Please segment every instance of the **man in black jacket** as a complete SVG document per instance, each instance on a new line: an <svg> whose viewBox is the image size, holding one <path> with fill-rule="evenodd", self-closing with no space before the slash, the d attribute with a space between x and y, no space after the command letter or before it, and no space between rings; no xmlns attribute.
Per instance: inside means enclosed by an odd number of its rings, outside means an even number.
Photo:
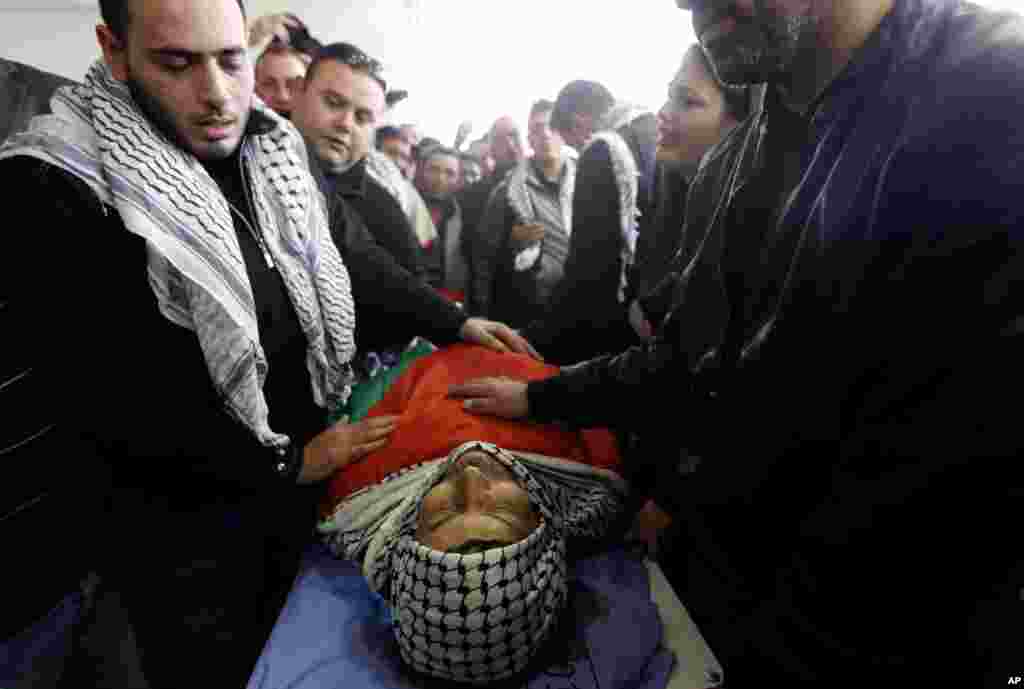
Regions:
<svg viewBox="0 0 1024 689"><path fill-rule="evenodd" d="M402 347L418 334L442 346L460 339L502 349L502 340L525 346L506 326L469 316L425 283L419 248L397 197L412 189L385 157L372 150L374 127L383 114L386 86L380 76L378 63L352 44L339 43L326 46L310 67L303 90L295 102L293 120L308 143L330 211L331 230L353 277L353 290L360 326L356 332L360 352Z"/></svg>
<svg viewBox="0 0 1024 689"><path fill-rule="evenodd" d="M632 295L628 275L633 264L637 238L650 219L656 140L655 115L624 103L617 103L610 92L598 82L576 81L561 89L551 119L552 127L560 131L568 144L581 151L572 202L572 229L563 277L551 295L544 313L522 331L547 360L561 364L575 363L600 354L620 351L638 341L628 321L627 306Z"/></svg>
<svg viewBox="0 0 1024 689"><path fill-rule="evenodd" d="M83 590L88 573L98 565L95 551L84 539L72 540L60 549L49 547L47 535L59 532L66 513L74 513L83 531L98 531L103 504L109 489L109 474L93 446L80 440L62 417L72 409L62 409L55 392L63 388L63 375L53 361L59 361L60 322L33 308L32 301L18 298L24 286L18 272L5 264L0 274L0 329L4 334L3 355L0 359L0 404L6 416L0 427L0 454L7 470L0 491L0 538L17 562L4 573L5 589L0 602L0 659L0 685L7 686L30 676L36 687L52 687L61 675L84 609L89 605ZM0 59L0 141L24 129L33 116L50 111L49 100L57 88L73 82L19 63ZM54 460L74 458L62 464L64 480L53 482ZM46 649L38 641L49 637L54 643ZM4 255L20 262L16 250Z"/></svg>
<svg viewBox="0 0 1024 689"><path fill-rule="evenodd" d="M10 233L2 271L8 308L27 317L19 337L32 337L49 404L61 407L58 422L64 432L109 460L114 476L112 515L105 533L79 521L73 502L54 509L59 521L33 535L36 541L61 553L82 542L109 555L104 573L116 583L131 614L147 680L152 687L243 686L276 617L308 538L320 483L337 469L385 443L393 420L326 426L327 411L344 403L350 389L354 318L350 282L388 279L368 266L373 254L352 242L343 249L354 268L350 276L330 236L325 207L305 161L306 150L296 130L268 110L252 109L253 72L246 53L243 6L236 2L101 1L104 24L97 29L105 60L91 67L83 87L63 94L61 116L39 120L31 136L14 137L4 149L0 171L5 189L31 209L32 225ZM64 452L49 446L44 454L52 482L77 481L74 471L88 460L85 448L72 445ZM512 347L526 347L502 328L484 327L483 335L505 337ZM472 340L480 331L463 322L460 333Z"/></svg>
<svg viewBox="0 0 1024 689"><path fill-rule="evenodd" d="M1019 162L1024 156L1024 21L953 0L683 2L693 13L695 31L723 80L733 83L764 83L751 116L710 153L691 185L685 231L701 233L699 250L671 285L675 304L653 343L592 361L539 383L489 381L455 390L482 412L588 426L611 425L640 434L640 446L632 461L647 461L656 500L676 516L676 539L665 562L687 607L724 666L729 686L880 685L1005 686L1022 673L1019 627L1024 617L1024 560L1013 536L1020 517L1022 436L1014 397L1024 384L1020 362L1024 305L1024 208L1019 191Z"/></svg>
<svg viewBox="0 0 1024 689"><path fill-rule="evenodd" d="M471 270L475 254L477 237L487 204L493 191L521 161L524 154L521 134L514 120L509 116L501 116L494 122L487 136L487 149L494 166L492 172L475 183L464 188L457 196L457 201L461 209L463 232L463 245L462 249ZM475 310L476 299L472 289L474 278L471 271L469 278L470 288L465 300L472 315L483 315Z"/></svg>
<svg viewBox="0 0 1024 689"><path fill-rule="evenodd" d="M325 194L330 198L340 196L356 211L379 244L389 251L399 265L418 277L423 278L422 256L413 228L399 200L401 194L408 193L398 178L388 179L387 170L376 169L386 161L369 159L374 150L374 129L384 115L386 84L379 76L380 66L356 46L345 43L336 43L324 47L310 66L306 78L293 106L293 120L325 174Z"/></svg>

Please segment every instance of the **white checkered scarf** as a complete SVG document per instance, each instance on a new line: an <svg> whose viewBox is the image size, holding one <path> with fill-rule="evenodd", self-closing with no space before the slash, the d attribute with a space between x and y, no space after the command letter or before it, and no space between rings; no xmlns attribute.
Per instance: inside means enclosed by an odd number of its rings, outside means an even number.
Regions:
<svg viewBox="0 0 1024 689"><path fill-rule="evenodd" d="M264 446L285 447L291 439L269 428L267 403L261 390L269 368L259 340L254 298L227 201L216 184L196 158L169 142L138 109L126 85L114 79L107 66L99 61L90 68L83 85L59 89L50 103L53 114L35 118L27 132L10 138L0 151L0 158L26 154L60 167L87 183L104 205L115 207L128 230L147 240L149 282L161 313L172 322L196 333L211 378L229 410ZM324 408L343 404L350 392L355 320L348 274L328 230L324 201L308 169L304 144L294 127L265 109L260 109L278 124L271 132L248 137L242 155L250 177L257 223L286 287L308 341L307 362L314 401Z"/></svg>
<svg viewBox="0 0 1024 689"><path fill-rule="evenodd" d="M621 495L605 490L582 490L570 525L564 518L568 505L556 499L514 455L486 442L470 442L457 447L445 461L438 462L416 490L405 498L394 514L394 527L382 532L383 542L371 550L364 571L372 588L386 597L391 608L394 630L403 660L418 672L458 682L484 684L513 676L523 671L546 641L565 605L567 592L567 536L598 538L606 533L622 507ZM542 524L524 540L508 546L465 555L433 550L415 539L421 505L426 494L443 479L458 459L471 450L482 450L508 467L527 491L532 505L542 514Z"/></svg>

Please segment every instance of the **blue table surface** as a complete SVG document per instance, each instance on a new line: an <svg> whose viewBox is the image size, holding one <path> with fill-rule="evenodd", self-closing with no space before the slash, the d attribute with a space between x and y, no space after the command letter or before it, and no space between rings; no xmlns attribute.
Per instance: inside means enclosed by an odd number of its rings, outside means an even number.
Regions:
<svg viewBox="0 0 1024 689"><path fill-rule="evenodd" d="M355 563L338 560L320 545L312 547L306 554L292 590L249 682L248 689L414 689L441 685L405 671L391 629L389 612L382 598L369 590ZM640 553L623 546L576 563L571 577L569 603L560 629L553 636L525 685L530 689L664 689L675 662L672 652L662 647L662 627L657 608L651 598L648 573Z"/></svg>

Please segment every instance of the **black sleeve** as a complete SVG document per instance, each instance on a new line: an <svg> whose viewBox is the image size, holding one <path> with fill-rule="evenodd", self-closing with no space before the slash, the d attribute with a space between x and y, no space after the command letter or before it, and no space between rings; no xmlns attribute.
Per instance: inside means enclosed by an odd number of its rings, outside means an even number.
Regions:
<svg viewBox="0 0 1024 689"><path fill-rule="evenodd" d="M152 485L188 485L197 491L216 483L253 486L282 483L273 469L279 458L273 451L262 446L246 428L230 417L209 378L196 334L171 323L160 313L147 279L147 250L144 240L126 230L114 210L101 204L82 182L53 166L26 157L0 162L0 182L9 194L32 212L32 226L8 234L13 240L5 267L18 271L20 285L40 307L61 321L61 368L66 372L59 388L51 391L54 404L65 408L66 427L95 444L123 476L130 475Z"/></svg>
<svg viewBox="0 0 1024 689"><path fill-rule="evenodd" d="M366 197L348 202L355 210L362 220L371 237L394 257L399 265L421 280L425 280L426 272L423 262L422 251L409 218L396 199L370 176L365 181L367 188Z"/></svg>
<svg viewBox="0 0 1024 689"><path fill-rule="evenodd" d="M712 439L715 426L714 401L702 393L675 347L663 339L652 343L634 347L618 355L602 357L565 369L557 376L528 384L527 391L531 419L546 423L559 423L578 428L603 427L613 429L621 439L629 480L639 496L651 498L671 514L689 500L688 491L693 489L693 482L680 481L680 466L689 461L689 452L703 450Z"/></svg>
<svg viewBox="0 0 1024 689"><path fill-rule="evenodd" d="M573 226L563 278L553 292L543 317L526 328L524 334L545 357L557 363L574 363L595 354L618 351L623 340L621 330L628 327L623 306L617 299L621 272L621 250L622 244L619 193L614 176L610 150L605 142L597 142L589 148L580 159L573 197Z"/></svg>
<svg viewBox="0 0 1024 689"><path fill-rule="evenodd" d="M491 316L494 282L499 271L498 263L508 232L508 210L504 195L500 190L505 188L502 183L492 194L481 219L474 233L472 244L472 263L471 267L472 285L470 291L469 308L472 315L487 318Z"/></svg>
<svg viewBox="0 0 1024 689"><path fill-rule="evenodd" d="M356 309L356 325L357 345L362 352L404 345L414 337L421 336L440 346L459 341L459 332L468 317L460 308L398 264L390 253L374 240L358 215L341 199L335 196L331 203L330 219L332 235L349 272Z"/></svg>

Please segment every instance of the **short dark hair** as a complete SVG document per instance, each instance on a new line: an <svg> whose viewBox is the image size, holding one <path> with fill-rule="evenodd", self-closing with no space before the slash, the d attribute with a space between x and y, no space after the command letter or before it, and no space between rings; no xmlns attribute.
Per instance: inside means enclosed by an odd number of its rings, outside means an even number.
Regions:
<svg viewBox="0 0 1024 689"><path fill-rule="evenodd" d="M376 148L379 148L383 143L385 141L392 139L400 139L404 140L401 130L399 128L392 125L386 125L377 129L375 141Z"/></svg>
<svg viewBox="0 0 1024 689"><path fill-rule="evenodd" d="M100 13L104 23L118 39L124 41L131 18L130 7L131 0L99 0ZM244 20L247 15L244 0L237 0Z"/></svg>
<svg viewBox="0 0 1024 689"><path fill-rule="evenodd" d="M435 138L429 137L423 137L419 142L414 149L414 156L418 161L424 159L426 154L433 148L441 146L441 142Z"/></svg>
<svg viewBox="0 0 1024 689"><path fill-rule="evenodd" d="M552 112L551 125L553 129L565 131L570 130L574 127L574 115L579 114L588 115L596 119L605 114L616 103L610 91L600 83L594 81L576 80L568 84L559 92Z"/></svg>
<svg viewBox="0 0 1024 689"><path fill-rule="evenodd" d="M425 162L436 156L446 156L454 158L461 163L461 157L460 152L452 148L438 144L423 148L421 160Z"/></svg>
<svg viewBox="0 0 1024 689"><path fill-rule="evenodd" d="M742 122L749 115L751 107L750 100L750 88L743 86L738 86L724 83L719 77L713 65L702 47L698 43L691 46L688 52L700 59L705 70L711 77L722 94L726 112L738 122Z"/></svg>
<svg viewBox="0 0 1024 689"><path fill-rule="evenodd" d="M554 102L547 99L540 99L532 105L528 116L531 118L540 113L545 113L552 112L555 106Z"/></svg>
<svg viewBox="0 0 1024 689"><path fill-rule="evenodd" d="M366 74L379 84L382 90L387 94L387 85L382 75L384 69L382 63L375 59L353 44L342 42L327 45L320 49L314 58L307 71L307 81L312 80L319 65L323 62L333 60L349 67L358 72Z"/></svg>

